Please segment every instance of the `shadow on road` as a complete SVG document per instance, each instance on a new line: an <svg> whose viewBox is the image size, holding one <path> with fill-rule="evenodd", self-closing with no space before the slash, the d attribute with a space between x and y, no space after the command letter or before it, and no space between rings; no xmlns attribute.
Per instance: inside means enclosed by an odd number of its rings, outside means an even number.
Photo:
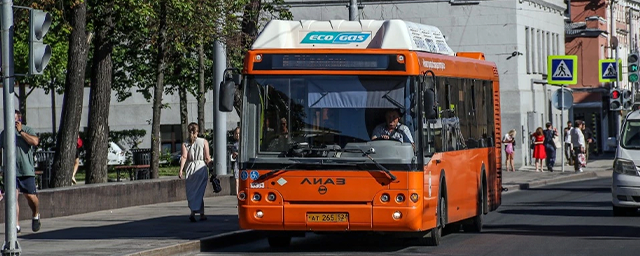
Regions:
<svg viewBox="0 0 640 256"><path fill-rule="evenodd" d="M590 239L619 239L640 238L640 227L616 225L485 225L483 233L496 234L518 235L535 236L543 236L548 237L552 236L565 237L587 237Z"/></svg>
<svg viewBox="0 0 640 256"><path fill-rule="evenodd" d="M80 240L137 239L147 239L151 237L162 239L199 239L203 237L225 232L233 231L238 229L238 220L236 215L209 215L207 221L200 221L193 223L189 221L187 213L186 215L162 217L109 225L80 227L74 227L28 234L19 236L20 239L31 240L46 240L50 239L65 240ZM43 221L43 228L46 228L47 223L45 218ZM104 222L110 220L95 220L98 222ZM88 224L92 222L88 220L82 220Z"/></svg>

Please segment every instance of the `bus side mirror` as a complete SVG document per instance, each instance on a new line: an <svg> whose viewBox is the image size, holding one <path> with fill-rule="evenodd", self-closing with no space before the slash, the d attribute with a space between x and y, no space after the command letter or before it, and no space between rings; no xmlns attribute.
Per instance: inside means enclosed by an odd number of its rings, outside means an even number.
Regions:
<svg viewBox="0 0 640 256"><path fill-rule="evenodd" d="M219 110L222 112L229 112L233 111L234 107L235 90L236 84L234 81L230 80L223 80L225 81L221 82L220 89Z"/></svg>
<svg viewBox="0 0 640 256"><path fill-rule="evenodd" d="M426 120L427 119L434 119L438 116L437 115L435 108L435 92L431 89L426 89L424 92L424 103L425 109L424 108Z"/></svg>
<svg viewBox="0 0 640 256"><path fill-rule="evenodd" d="M234 109L234 103L236 87L240 85L242 79L238 69L233 68L229 68L223 72L224 76L224 80L220 83L219 98L219 105L218 107L221 112L232 112Z"/></svg>
<svg viewBox="0 0 640 256"><path fill-rule="evenodd" d="M432 70L427 70L424 74L422 78L423 82L422 84L423 88L422 87L424 98L423 97L424 103L425 119L435 119L437 116L436 107L436 103L435 94L436 96L435 87L435 74Z"/></svg>

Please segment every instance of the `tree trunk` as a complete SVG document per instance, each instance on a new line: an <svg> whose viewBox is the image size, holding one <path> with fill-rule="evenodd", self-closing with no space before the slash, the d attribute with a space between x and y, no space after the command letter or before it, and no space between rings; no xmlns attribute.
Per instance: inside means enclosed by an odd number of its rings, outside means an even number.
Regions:
<svg viewBox="0 0 640 256"><path fill-rule="evenodd" d="M152 138L151 149L151 178L154 179L158 178L159 166L159 156L161 139L160 136L161 109L163 92L164 92L164 75L166 56L166 49L167 17L167 0L161 2L159 15L160 21L158 33L159 33L157 43L157 77L156 84L154 88L153 115L151 140Z"/></svg>
<svg viewBox="0 0 640 256"><path fill-rule="evenodd" d="M199 70L199 84L197 97L198 117L198 124L200 128L200 133L204 133L206 129L205 126L205 105L206 101L205 92L206 94L205 85L205 76L204 57L205 59L204 51L204 47L202 42L198 46ZM214 106L215 109L218 106Z"/></svg>
<svg viewBox="0 0 640 256"><path fill-rule="evenodd" d="M187 132L189 120L188 119L188 108L187 95L187 91L185 86L179 86L178 88L180 116L182 142L186 142L189 133ZM174 77L179 78L182 70L181 66L177 65L174 69Z"/></svg>
<svg viewBox="0 0 640 256"><path fill-rule="evenodd" d="M108 121L111 96L112 70L113 65L111 57L113 46L110 36L114 27L112 15L113 7L113 1L103 2L104 13L95 19L96 29L96 35L94 47L93 62L91 74L91 84L89 108L88 146L86 147L87 159L86 182L87 184L96 183L105 183L108 179L108 168L107 164L108 148L108 139L109 125Z"/></svg>
<svg viewBox="0 0 640 256"><path fill-rule="evenodd" d="M69 186L71 183L71 175L74 163L77 143L78 130L80 125L83 98L84 82L88 49L88 45L86 31L86 2L82 1L71 6L70 5L71 15L70 23L72 28L69 41L67 72L65 84L65 93L63 99L62 113L60 123L59 133L57 135L56 151L54 157L52 179L51 186L56 187Z"/></svg>

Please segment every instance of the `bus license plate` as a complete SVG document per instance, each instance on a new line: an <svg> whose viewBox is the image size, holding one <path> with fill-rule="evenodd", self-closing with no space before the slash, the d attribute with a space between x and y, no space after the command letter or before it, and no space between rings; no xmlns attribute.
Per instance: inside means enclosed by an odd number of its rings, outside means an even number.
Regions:
<svg viewBox="0 0 640 256"><path fill-rule="evenodd" d="M312 214L307 214L307 218L308 222L347 222L348 220L348 213L322 213L314 214L316 213Z"/></svg>

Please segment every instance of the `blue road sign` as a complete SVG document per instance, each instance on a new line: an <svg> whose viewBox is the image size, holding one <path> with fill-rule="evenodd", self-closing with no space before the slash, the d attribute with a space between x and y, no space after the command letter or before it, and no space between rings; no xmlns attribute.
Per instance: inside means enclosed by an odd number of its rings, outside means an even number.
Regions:
<svg viewBox="0 0 640 256"><path fill-rule="evenodd" d="M573 55L554 55L552 56L548 56L548 83L553 84L577 84L577 56Z"/></svg>
<svg viewBox="0 0 640 256"><path fill-rule="evenodd" d="M241 178L243 181L248 179L249 174L248 173L246 170L243 170L241 173Z"/></svg>
<svg viewBox="0 0 640 256"><path fill-rule="evenodd" d="M612 82L617 81L619 77L620 79L621 81L621 75L620 69L621 65L621 60L616 61L615 59L602 59L600 60L599 61L599 82L603 83L606 82Z"/></svg>

